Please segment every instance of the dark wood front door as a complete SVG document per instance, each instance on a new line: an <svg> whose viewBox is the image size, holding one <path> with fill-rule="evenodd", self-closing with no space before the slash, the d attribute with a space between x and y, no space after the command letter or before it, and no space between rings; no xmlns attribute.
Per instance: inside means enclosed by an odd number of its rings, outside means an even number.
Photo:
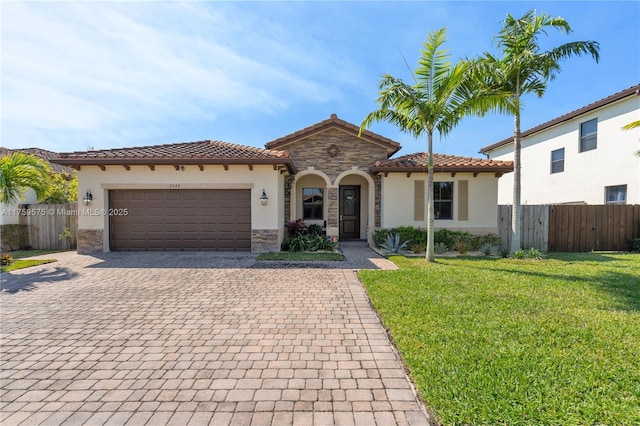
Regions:
<svg viewBox="0 0 640 426"><path fill-rule="evenodd" d="M360 186L340 186L339 214L340 232L339 239L356 239L360 238Z"/></svg>

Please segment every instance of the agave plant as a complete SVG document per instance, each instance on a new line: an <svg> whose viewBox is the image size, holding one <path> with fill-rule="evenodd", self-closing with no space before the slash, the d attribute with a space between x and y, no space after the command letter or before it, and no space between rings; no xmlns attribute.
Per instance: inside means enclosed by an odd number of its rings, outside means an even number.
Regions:
<svg viewBox="0 0 640 426"><path fill-rule="evenodd" d="M400 233L394 233L396 234L389 233L387 236L386 242L382 243L381 247L389 252L394 253L408 253L409 251L407 247L410 241L406 241L401 244L400 241Z"/></svg>

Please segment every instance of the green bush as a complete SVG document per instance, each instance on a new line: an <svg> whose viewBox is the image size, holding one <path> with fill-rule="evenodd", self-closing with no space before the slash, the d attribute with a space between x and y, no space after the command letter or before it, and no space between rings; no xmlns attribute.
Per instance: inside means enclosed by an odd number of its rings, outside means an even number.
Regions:
<svg viewBox="0 0 640 426"><path fill-rule="evenodd" d="M437 254L443 254L449 250L448 246L445 243L441 242L436 242L434 246L434 252Z"/></svg>
<svg viewBox="0 0 640 426"><path fill-rule="evenodd" d="M636 252L640 252L640 238L634 238L632 241L632 250Z"/></svg>
<svg viewBox="0 0 640 426"><path fill-rule="evenodd" d="M468 232L460 231L454 231L444 228L434 231L434 241L436 245L443 244L447 247L441 252L444 253L450 247L454 247L455 243L462 242L469 246L469 249L478 250L485 244L489 244L493 246L499 246L501 243L500 237L494 233L490 233L485 235L475 235ZM410 226L404 226L395 228L384 228L376 230L373 235L374 245L379 248L385 243L389 233L394 234L399 233L401 243L408 242L414 244L427 243L427 230L423 228L417 228Z"/></svg>
<svg viewBox="0 0 640 426"><path fill-rule="evenodd" d="M539 250L534 248L528 249L519 249L510 256L515 259L534 260L542 260L546 259L546 255Z"/></svg>
<svg viewBox="0 0 640 426"><path fill-rule="evenodd" d="M0 255L0 265L4 266L11 265L13 262L13 258L10 254L6 253L4 253Z"/></svg>
<svg viewBox="0 0 640 426"><path fill-rule="evenodd" d="M325 236L319 235L311 235L309 234L301 235L300 234L292 238L284 240L281 246L281 251L298 252L330 251L335 251L336 244L328 240Z"/></svg>

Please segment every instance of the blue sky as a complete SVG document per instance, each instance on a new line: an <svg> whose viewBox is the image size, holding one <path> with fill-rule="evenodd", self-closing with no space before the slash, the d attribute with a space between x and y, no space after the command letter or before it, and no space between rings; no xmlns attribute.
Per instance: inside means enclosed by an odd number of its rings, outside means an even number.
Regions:
<svg viewBox="0 0 640 426"><path fill-rule="evenodd" d="M380 74L387 73L407 80L411 78L401 56L414 68L427 33L446 26L452 59L475 56L486 50L496 52L492 40L507 12L518 17L531 8L568 19L574 32L568 36L553 32L542 42L549 47L573 40L595 40L601 43L601 63L583 56L564 63L562 73L550 84L544 98L527 97L522 124L523 130L624 89L640 82L640 1L503 2L149 2L1 2L1 144L9 148L39 147L60 152L214 139L256 147L327 118L332 114L357 125L374 108ZM467 118L445 139L436 138L435 152L475 156L480 148L511 135L513 118L495 115L482 118ZM424 150L425 144L387 124L377 124L370 129L403 144L402 154Z"/></svg>

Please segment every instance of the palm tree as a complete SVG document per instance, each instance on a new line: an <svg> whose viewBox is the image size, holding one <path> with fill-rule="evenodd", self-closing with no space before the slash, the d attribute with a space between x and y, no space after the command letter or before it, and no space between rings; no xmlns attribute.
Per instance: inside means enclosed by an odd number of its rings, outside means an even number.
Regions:
<svg viewBox="0 0 640 426"><path fill-rule="evenodd" d="M472 114L481 115L489 109L504 109L503 104L497 100L498 94L485 95L481 90L474 90L469 61L461 61L454 65L449 62L450 53L441 47L446 40L445 36L446 30L442 28L429 34L422 50L418 65L412 76L414 81L413 85L387 74L383 75L379 85L379 97L377 101L379 109L368 114L360 126L360 134L374 122L386 121L396 126L402 131L411 134L417 139L427 134L428 168L427 199L427 242L426 261L434 261L434 220L433 179L433 135L436 130L441 136L446 136L464 116Z"/></svg>
<svg viewBox="0 0 640 426"><path fill-rule="evenodd" d="M538 14L533 10L526 13L520 18L515 18L509 13L503 22L503 26L497 36L497 47L502 50L500 56L495 56L487 52L474 64L481 81L494 89L510 94L510 102L514 110L514 171L513 204L511 230L511 252L521 249L520 221L521 201L521 151L520 124L522 108L521 96L533 93L539 97L544 95L549 81L553 80L561 70L560 62L574 56L591 55L597 63L599 59L599 43L594 41L582 41L570 42L542 52L537 39L542 35L546 35L547 27L570 34L571 29L567 21L560 17L552 17L545 13Z"/></svg>
<svg viewBox="0 0 640 426"><path fill-rule="evenodd" d="M19 201L22 197L27 187L33 189L39 199L45 198L48 192L50 168L44 160L36 156L19 152L13 152L0 159L0 202L9 203L13 203Z"/></svg>

